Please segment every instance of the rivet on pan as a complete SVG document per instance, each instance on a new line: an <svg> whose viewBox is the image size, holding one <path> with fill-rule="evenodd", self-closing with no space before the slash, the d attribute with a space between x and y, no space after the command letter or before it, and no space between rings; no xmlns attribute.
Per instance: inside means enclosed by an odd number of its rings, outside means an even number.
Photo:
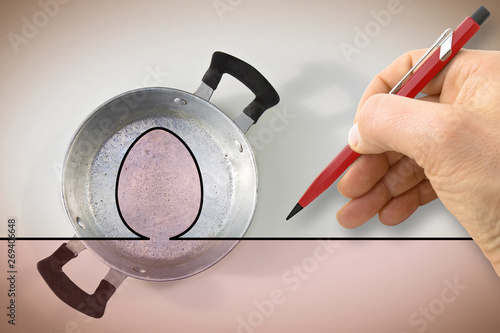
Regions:
<svg viewBox="0 0 500 333"><path fill-rule="evenodd" d="M146 273L146 270L142 268L140 268L134 267L133 270L139 273Z"/></svg>
<svg viewBox="0 0 500 333"><path fill-rule="evenodd" d="M238 140L235 140L235 144L237 149L238 149L239 152L243 152L243 148L241 144Z"/></svg>
<svg viewBox="0 0 500 333"><path fill-rule="evenodd" d="M78 225L79 226L83 229L85 229L85 226L83 222L79 216L78 218L77 216L76 221Z"/></svg>
<svg viewBox="0 0 500 333"><path fill-rule="evenodd" d="M175 103L185 105L188 103L183 99L179 98L175 98L174 101Z"/></svg>

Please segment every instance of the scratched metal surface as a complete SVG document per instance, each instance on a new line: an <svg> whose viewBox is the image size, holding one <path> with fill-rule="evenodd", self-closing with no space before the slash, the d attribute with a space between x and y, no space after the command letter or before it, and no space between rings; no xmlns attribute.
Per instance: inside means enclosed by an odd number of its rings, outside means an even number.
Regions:
<svg viewBox="0 0 500 333"><path fill-rule="evenodd" d="M247 140L235 124L217 108L196 96L176 90L163 88L148 88L121 95L103 105L85 121L72 143L67 156L67 161L63 174L63 195L68 214L77 234L84 237L130 237L136 236L122 223L115 198L116 184L121 163L127 151L140 135L153 128L167 129L179 136L190 149L199 166L203 187L203 204L197 224L185 235L200 237L222 236L231 237L243 237L253 216L257 193L257 181L254 157ZM188 276L206 268L218 261L236 245L237 241L170 241L167 236L176 236L171 230L156 234L155 223L144 226L134 223L128 224L140 234L151 237L152 241L135 240L123 241L84 241L91 251L110 266L125 273L139 278L155 280L167 280ZM190 226L185 220L175 231L179 233Z"/></svg>

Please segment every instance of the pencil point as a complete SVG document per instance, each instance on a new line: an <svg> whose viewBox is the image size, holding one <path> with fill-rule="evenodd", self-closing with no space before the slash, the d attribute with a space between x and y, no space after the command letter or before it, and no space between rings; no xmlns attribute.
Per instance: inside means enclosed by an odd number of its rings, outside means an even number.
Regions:
<svg viewBox="0 0 500 333"><path fill-rule="evenodd" d="M303 208L298 202L287 217L286 220L288 220L294 216L296 214L302 210Z"/></svg>

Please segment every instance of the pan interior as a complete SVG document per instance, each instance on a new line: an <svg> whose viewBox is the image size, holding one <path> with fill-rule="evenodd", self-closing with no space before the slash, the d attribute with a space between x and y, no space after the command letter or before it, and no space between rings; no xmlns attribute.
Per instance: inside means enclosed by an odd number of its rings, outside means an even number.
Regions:
<svg viewBox="0 0 500 333"><path fill-rule="evenodd" d="M120 212L130 227L151 240L124 240L84 241L90 251L110 266L131 276L143 279L162 281L186 277L206 269L222 258L238 243L234 240L170 240L169 236L177 235L199 215L195 225L189 232L196 237L243 237L253 216L257 193L257 180L255 160L249 144L242 132L228 117L210 103L189 93L167 88L148 88L129 92L112 99L96 110L84 123L76 135L68 151L63 172L63 200L69 217L79 237L130 237L130 230L124 227ZM191 183L197 183L192 163L198 164L198 175L201 182L195 187L177 183L177 190L186 191L175 200L186 200L184 214L175 223L167 205L163 210L161 198L149 201L141 191L133 192L133 173L128 174L130 179L119 185L120 166L127 161L125 156L145 133L152 134L150 139L161 140L166 138L165 133L179 137L194 157L190 160L184 152L183 162L190 166ZM162 195L162 185L149 193L149 198ZM132 190L119 196L116 189L128 185ZM148 205L133 204L134 192L136 200L147 199ZM137 155L146 155L146 143ZM163 158L168 159L170 150L166 149ZM146 215L151 218L141 222L140 218ZM144 183L155 184L154 179L149 179ZM131 203L127 208L125 204L125 198Z"/></svg>
<svg viewBox="0 0 500 333"><path fill-rule="evenodd" d="M151 239L140 243L142 251L151 252L161 246L166 260L169 254L179 250L179 246L174 242L166 240L181 233L191 226L199 216L202 206L202 188L201 175L198 165L194 156L182 139L167 129L161 128L152 128L144 133L134 142L125 155L119 170L116 188L116 203L122 220L134 231ZM183 250L189 252L198 246L197 242L184 242Z"/></svg>

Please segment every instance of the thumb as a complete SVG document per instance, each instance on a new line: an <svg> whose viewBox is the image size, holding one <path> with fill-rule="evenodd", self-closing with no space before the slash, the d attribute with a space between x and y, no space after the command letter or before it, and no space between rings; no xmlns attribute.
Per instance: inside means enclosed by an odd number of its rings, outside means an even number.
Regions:
<svg viewBox="0 0 500 333"><path fill-rule="evenodd" d="M356 117L357 121L349 132L349 144L353 150L361 154L376 154L391 151L399 152L416 160L419 165L424 167L425 158L441 147L455 126L459 116L458 108L451 105L443 104L387 94L378 94L370 97L359 111Z"/></svg>

